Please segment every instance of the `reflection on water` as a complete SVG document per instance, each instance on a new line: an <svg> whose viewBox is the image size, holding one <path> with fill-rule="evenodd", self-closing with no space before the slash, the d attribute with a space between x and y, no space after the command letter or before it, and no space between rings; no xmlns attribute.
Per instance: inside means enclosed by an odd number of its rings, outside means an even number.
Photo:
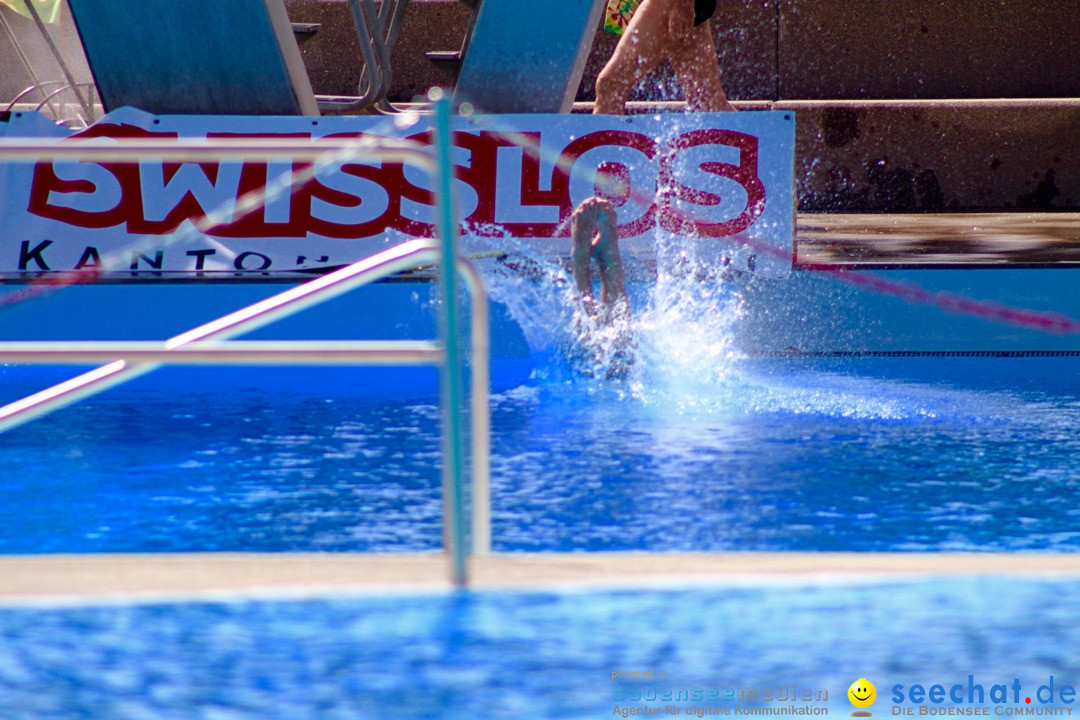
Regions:
<svg viewBox="0 0 1080 720"><path fill-rule="evenodd" d="M859 214L800 215L798 219L798 254L800 262L808 265L893 264L914 265L931 264L996 265L1019 264L1053 264L1076 263L1079 259L1077 241L1080 237L1080 215L1073 213L1025 213L1013 211L1006 213Z"/></svg>
<svg viewBox="0 0 1080 720"><path fill-rule="evenodd" d="M495 467L509 485L509 499L495 501L514 510L518 501L548 522L527 526L500 515L509 533L496 535L516 548L604 549L873 550L1071 550L1078 547L1072 455L1080 448L1068 429L1078 420L1076 398L1055 400L995 392L950 389L898 381L803 371L785 378L770 374L759 386L753 373L744 376L748 390L722 410L674 403L664 408L619 399L577 408L554 398L536 401L527 432L536 450L498 456Z"/></svg>
<svg viewBox="0 0 1080 720"><path fill-rule="evenodd" d="M1075 657L1080 590L1075 581L938 578L916 582L760 585L755 583L669 590L548 593L463 593L288 602L200 603L0 610L0 716L26 718L223 718L271 720L301 718L608 718L616 704L643 710L673 705L685 717L691 706L736 709L775 707L779 703L618 701L686 688L820 688L815 706L844 717L851 709L845 690L858 677L877 683L876 716L889 715L893 686L974 684L1019 684L1025 696L1054 680L1055 690L1080 683L1080 666ZM613 672L661 671L661 679L617 679Z"/></svg>
<svg viewBox="0 0 1080 720"><path fill-rule="evenodd" d="M489 269L493 296L507 303L531 345L537 370L528 384L492 397L494 546L502 550L1018 550L1073 552L1080 547L1080 492L1073 480L1080 422L1079 363L1069 358L746 359L731 340L742 309L739 293L683 249L658 255L656 282L632 284L635 361L625 382L597 380L605 373L566 362L576 302L562 268L528 256ZM0 524L0 552L183 551L218 550L428 550L441 546L438 414L433 376L408 375L408 400L392 382L373 392L364 372L303 370L166 375L191 390L176 398L158 384L124 387L0 437L5 522ZM4 368L5 392L20 392L20 372Z"/></svg>
<svg viewBox="0 0 1080 720"><path fill-rule="evenodd" d="M1076 387L1073 360L949 359L952 378L928 382L921 377L936 360L850 361L847 367L811 360L770 363L731 359L722 378L667 386L552 377L492 397L494 546L503 550L1077 550L1080 494L1074 481L1080 398L1052 381L1067 373ZM0 437L6 521L0 525L0 552L244 550L426 550L441 543L438 417L434 399L399 401L251 389L242 393L194 393L177 400L152 390L120 390Z"/></svg>

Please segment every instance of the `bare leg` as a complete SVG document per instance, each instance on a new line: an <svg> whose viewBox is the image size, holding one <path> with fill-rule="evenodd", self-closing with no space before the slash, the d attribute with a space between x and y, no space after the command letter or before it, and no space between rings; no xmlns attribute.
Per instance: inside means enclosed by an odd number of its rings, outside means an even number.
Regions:
<svg viewBox="0 0 1080 720"><path fill-rule="evenodd" d="M593 254L597 259L600 267L602 292L601 297L601 305L610 308L616 303L627 301L624 272L618 242L616 213L610 202L605 201L598 209L597 236L593 243Z"/></svg>
<svg viewBox="0 0 1080 720"><path fill-rule="evenodd" d="M592 312L598 309L594 302L589 264L590 258L596 258L600 270L601 290L600 307L612 308L615 303L625 302L627 298L624 273L618 245L617 220L616 212L610 201L596 197L591 197L582 202L571 216L571 263L573 280L588 309Z"/></svg>
<svg viewBox="0 0 1080 720"><path fill-rule="evenodd" d="M587 303L592 301L592 293L591 276L589 264L592 253L592 239L596 227L597 213L595 202L596 198L589 198L577 207L571 217L571 266L573 279L579 293Z"/></svg>
<svg viewBox="0 0 1080 720"><path fill-rule="evenodd" d="M675 44L668 56L685 94L689 110L703 112L735 111L736 109L727 99L723 88L710 21L706 22L692 29L684 42Z"/></svg>
<svg viewBox="0 0 1080 720"><path fill-rule="evenodd" d="M689 109L696 111L732 111L736 109L727 99L722 84L710 21L693 28L693 5L687 0L643 0L631 19L612 56L597 78L594 114L623 114L629 94L638 81L658 66L665 57L669 59L684 90Z"/></svg>
<svg viewBox="0 0 1080 720"><path fill-rule="evenodd" d="M609 379L625 378L634 362L634 347L632 331L629 324L630 313L621 258L618 246L617 218L614 206L608 199L592 197L582 202L571 215L571 258L573 278L585 307L585 315L574 313L574 332L578 341L571 357L580 358L583 369L590 375L600 374ZM589 262L594 257L600 267L601 301L597 304L593 298Z"/></svg>
<svg viewBox="0 0 1080 720"><path fill-rule="evenodd" d="M596 102L593 109L595 114L624 114L626 101L635 84L663 60L668 50L668 17L674 0L642 0L620 40L612 56L600 73L596 82Z"/></svg>

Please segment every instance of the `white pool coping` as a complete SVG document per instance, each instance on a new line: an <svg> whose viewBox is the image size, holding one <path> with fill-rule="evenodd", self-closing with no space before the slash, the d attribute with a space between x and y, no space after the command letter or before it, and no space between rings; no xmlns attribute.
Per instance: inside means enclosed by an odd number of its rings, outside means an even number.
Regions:
<svg viewBox="0 0 1080 720"><path fill-rule="evenodd" d="M193 599L219 597L304 597L393 592L423 592L451 590L448 565L444 554L290 553L194 553L174 554L21 555L0 557L0 605L42 602L112 602L176 598ZM848 581L917 579L932 576L959 577L1007 575L1080 579L1080 554L914 553L498 553L470 560L470 586L477 590L498 589L536 590L611 587L644 589L682 584L802 582L842 578Z"/></svg>

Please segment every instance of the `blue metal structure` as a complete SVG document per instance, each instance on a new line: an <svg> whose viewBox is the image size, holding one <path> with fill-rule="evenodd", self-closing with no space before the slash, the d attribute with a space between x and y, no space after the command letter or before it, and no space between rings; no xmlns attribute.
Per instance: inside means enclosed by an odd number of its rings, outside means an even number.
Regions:
<svg viewBox="0 0 1080 720"><path fill-rule="evenodd" d="M526 112L565 113L571 109L606 0L567 0L539 5L512 0L482 0L458 80L455 93L455 103L467 101L486 112L501 113Z"/></svg>
<svg viewBox="0 0 1080 720"><path fill-rule="evenodd" d="M188 114L233 114L318 115L318 108L282 0L139 0L68 0L106 111L128 105L150 112Z"/></svg>

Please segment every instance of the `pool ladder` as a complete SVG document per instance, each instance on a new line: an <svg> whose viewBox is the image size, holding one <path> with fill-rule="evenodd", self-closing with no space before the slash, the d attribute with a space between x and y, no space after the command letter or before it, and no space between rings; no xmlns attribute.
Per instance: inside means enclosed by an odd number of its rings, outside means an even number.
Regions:
<svg viewBox="0 0 1080 720"><path fill-rule="evenodd" d="M390 150L349 148L356 155L402 158L432 171L437 177L438 230L442 240L411 240L229 314L162 342L0 342L0 362L52 364L108 364L0 408L0 433L166 365L291 364L336 365L435 365L441 369L443 533L453 585L468 584L467 555L490 552L489 330L487 293L477 268L456 251L457 226L450 194L450 136L448 102L436 101L434 150L397 144ZM231 339L393 274L432 265L438 267L440 292L439 337L435 340L377 341L239 341ZM164 146L138 142L106 146L83 142L72 147L54 143L0 143L0 159L87 158L101 157L113 161L138 158L149 151L159 157L165 149L182 154L240 157L291 157L325 153L329 147L339 150L349 143L309 143L319 149L286 144L270 147L245 143L179 142ZM463 385L457 276L460 272L470 293L471 393L471 543L465 528Z"/></svg>

